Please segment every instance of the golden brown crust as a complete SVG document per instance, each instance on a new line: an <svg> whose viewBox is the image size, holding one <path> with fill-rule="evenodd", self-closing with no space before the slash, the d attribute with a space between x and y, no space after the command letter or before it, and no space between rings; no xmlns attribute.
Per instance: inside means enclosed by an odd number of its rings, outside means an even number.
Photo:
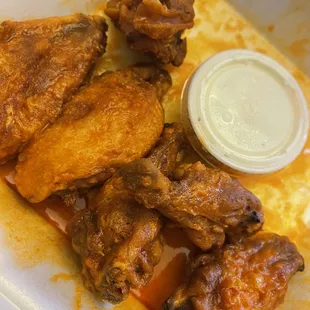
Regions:
<svg viewBox="0 0 310 310"><path fill-rule="evenodd" d="M43 130L46 125L54 122L61 110L62 104L71 97L72 93L76 91L87 75L93 64L105 50L106 42L106 33L107 27L103 18L96 16L88 16L80 14L70 16L50 18L20 22L7 21L0 24L0 57L1 61L0 72L0 162L3 162L15 156L37 131Z"/></svg>
<svg viewBox="0 0 310 310"><path fill-rule="evenodd" d="M67 103L59 119L42 133L36 137L20 156L15 179L16 185L19 191L24 197L33 202L41 201L56 191L67 189L73 190L79 187L93 186L98 180L102 182L111 176L117 168L131 161L146 155L155 144L161 133L164 123L164 116L163 109L157 98L155 88L143 80L130 70L125 70L112 73L107 73L95 79L91 85L83 89Z"/></svg>
<svg viewBox="0 0 310 310"><path fill-rule="evenodd" d="M129 191L137 201L151 209L155 208L168 218L184 229L191 241L203 250L207 250L213 247L221 247L227 235L230 240L237 240L255 233L262 228L264 220L263 212L261 203L257 197L246 189L237 181L232 179L227 173L214 169L207 168L199 162L192 165L181 165L174 174L175 181L172 182L162 174L158 168L148 159L142 159L130 163L119 169L114 178L119 177L118 187Z"/></svg>
<svg viewBox="0 0 310 310"><path fill-rule="evenodd" d="M117 27L125 34L129 46L134 50L150 55L161 63L167 64L171 63L176 66L181 65L186 55L186 39L181 38L184 30L192 28L194 24L194 10L193 6L194 0L164 0L160 1L148 0L109 0L105 12L112 20Z"/></svg>
<svg viewBox="0 0 310 310"><path fill-rule="evenodd" d="M212 310L274 310L283 302L287 289L289 280L298 271L303 271L304 267L304 262L302 257L298 252L295 245L291 243L287 237L281 237L275 234L269 233L260 233L239 243L225 245L222 249L209 254L205 254L200 256L195 259L190 267L189 273L189 277L186 283L180 287L166 303L163 309L172 310L201 310L205 309Z"/></svg>

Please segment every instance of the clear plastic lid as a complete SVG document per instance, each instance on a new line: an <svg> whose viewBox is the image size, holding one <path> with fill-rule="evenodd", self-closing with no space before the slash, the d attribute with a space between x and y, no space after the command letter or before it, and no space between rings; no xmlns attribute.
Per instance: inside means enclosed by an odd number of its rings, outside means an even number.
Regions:
<svg viewBox="0 0 310 310"><path fill-rule="evenodd" d="M187 99L187 107L190 121L193 129L204 149L222 163L233 169L244 173L259 174L270 173L282 169L293 161L300 153L305 145L309 128L309 120L307 102L298 84L288 71L275 61L261 54L247 50L231 50L215 55L200 66L193 76L188 86Z"/></svg>

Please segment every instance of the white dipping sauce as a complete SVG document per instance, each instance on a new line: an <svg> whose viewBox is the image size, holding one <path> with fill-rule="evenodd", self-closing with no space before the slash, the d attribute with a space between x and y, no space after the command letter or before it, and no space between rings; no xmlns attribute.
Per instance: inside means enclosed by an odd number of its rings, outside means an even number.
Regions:
<svg viewBox="0 0 310 310"><path fill-rule="evenodd" d="M274 172L283 168L294 160L300 153L305 144L307 138L309 127L307 104L300 88L294 78L279 64L273 60L261 54L246 50L230 50L216 55L201 65L189 81L183 93L183 121L190 140L198 153L213 166L228 167L227 171L255 174L262 174Z"/></svg>

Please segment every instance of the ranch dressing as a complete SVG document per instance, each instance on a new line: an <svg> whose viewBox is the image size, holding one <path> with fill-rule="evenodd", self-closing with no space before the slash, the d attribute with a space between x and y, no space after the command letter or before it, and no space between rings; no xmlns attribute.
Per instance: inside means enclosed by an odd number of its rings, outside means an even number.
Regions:
<svg viewBox="0 0 310 310"><path fill-rule="evenodd" d="M283 168L295 160L302 150L307 138L309 127L309 121L307 104L304 96L299 86L291 74L275 61L261 54L246 50L231 50L217 54L202 64L189 80L183 92L183 122L190 141L198 153L210 164L228 171L234 174L242 173L251 174L265 174L274 172Z"/></svg>

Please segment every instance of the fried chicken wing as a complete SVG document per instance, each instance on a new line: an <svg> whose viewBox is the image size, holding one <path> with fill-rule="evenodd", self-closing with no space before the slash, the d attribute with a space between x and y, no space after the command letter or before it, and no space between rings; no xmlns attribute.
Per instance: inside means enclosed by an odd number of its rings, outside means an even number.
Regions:
<svg viewBox="0 0 310 310"><path fill-rule="evenodd" d="M213 246L221 247L227 235L230 240L236 240L252 234L261 229L263 224L263 214L261 202L250 192L243 188L239 182L232 179L227 173L217 170L207 168L199 162L195 164L180 166L174 173L174 181L172 182L162 174L154 164L148 159L141 159L124 166L113 176L118 179L118 187L129 191L136 200L150 209L157 209L165 216L183 228L192 242L203 250L207 250Z"/></svg>
<svg viewBox="0 0 310 310"><path fill-rule="evenodd" d="M105 12L112 20L114 23L125 35L131 49L149 54L155 58L160 62L165 64L170 63L176 66L181 65L186 55L186 39L182 39L182 34L185 29L192 28L194 24L193 20L195 15L193 6L194 0L129 0L110 0L107 5Z"/></svg>
<svg viewBox="0 0 310 310"><path fill-rule="evenodd" d="M298 252L295 245L290 242L287 237L283 237L270 233L260 233L237 244L227 244L223 248L212 253L199 256L191 265L188 279L185 284L181 286L165 304L163 308L167 310L241 310L274 310L283 302L287 289L289 280L298 271L303 271L304 267L304 262L302 257Z"/></svg>
<svg viewBox="0 0 310 310"><path fill-rule="evenodd" d="M37 132L45 128L48 124L53 123L61 111L63 103L68 100L83 82L87 76L95 61L102 55L105 50L107 38L105 33L107 29L104 19L99 16L88 16L81 14L71 16L50 18L20 22L6 21L0 25L0 151L0 162L4 162L19 153L22 148L33 136Z"/></svg>
<svg viewBox="0 0 310 310"><path fill-rule="evenodd" d="M80 255L82 263L82 276L86 287L93 292L99 292L102 299L115 304L127 299L130 288L139 288L147 284L152 276L154 266L159 262L163 248L163 243L161 233L162 222L158 213L153 210L148 210L126 195L120 195L114 191L113 184L109 180L90 206L93 210L86 209L77 214L70 222L69 230L72 237L72 244L75 251Z"/></svg>
<svg viewBox="0 0 310 310"><path fill-rule="evenodd" d="M99 77L90 85L79 92L64 108L63 112L56 122L35 138L21 154L16 169L16 175L15 180L18 191L31 202L40 202L55 192L80 188L90 187L98 183L102 183L114 174L115 170L128 162L147 155L158 139L162 131L164 123L164 116L163 109L157 98L156 89L149 83L143 80L131 70L123 70L112 73L106 73Z"/></svg>

